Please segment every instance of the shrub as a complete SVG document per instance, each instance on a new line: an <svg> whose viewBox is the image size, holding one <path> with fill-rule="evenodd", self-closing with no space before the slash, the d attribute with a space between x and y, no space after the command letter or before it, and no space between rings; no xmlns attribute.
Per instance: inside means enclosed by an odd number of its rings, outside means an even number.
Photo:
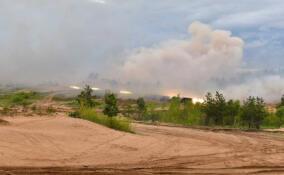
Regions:
<svg viewBox="0 0 284 175"><path fill-rule="evenodd" d="M30 92L19 92L14 94L8 95L8 97L10 101L10 105L21 105L25 108L30 104L37 100L40 100L42 97L42 95L41 95L36 92L32 92L34 91Z"/></svg>
<svg viewBox="0 0 284 175"><path fill-rule="evenodd" d="M267 115L264 119L262 128L263 127L264 129L264 127L269 128L269 127L272 128L279 128L281 125L280 118L273 114L269 114L271 115Z"/></svg>
<svg viewBox="0 0 284 175"><path fill-rule="evenodd" d="M36 105L33 105L31 108L32 111L36 111L37 108Z"/></svg>
<svg viewBox="0 0 284 175"><path fill-rule="evenodd" d="M118 113L119 112L117 104L117 99L114 93L106 92L104 98L105 106L103 112L106 115L110 117L116 116Z"/></svg>
<svg viewBox="0 0 284 175"><path fill-rule="evenodd" d="M7 106L3 108L0 112L2 115L7 115L9 112L10 110Z"/></svg>
<svg viewBox="0 0 284 175"><path fill-rule="evenodd" d="M56 111L56 109L52 106L48 106L46 110L46 112L49 114L57 112Z"/></svg>
<svg viewBox="0 0 284 175"><path fill-rule="evenodd" d="M83 91L81 91L81 92L77 97L76 99L77 101L80 105L80 106L89 107L94 107L95 104L94 103L92 99L96 97L94 96L92 96L92 94L93 90L91 89L89 85L86 85Z"/></svg>
<svg viewBox="0 0 284 175"><path fill-rule="evenodd" d="M145 114L147 109L146 106L144 99L145 98L139 97L136 102L137 106L138 113L139 115L139 119L142 119L143 118Z"/></svg>
<svg viewBox="0 0 284 175"><path fill-rule="evenodd" d="M284 123L284 106L282 106L278 108L276 114L277 118L278 117L280 121L280 125L283 125Z"/></svg>
<svg viewBox="0 0 284 175"><path fill-rule="evenodd" d="M132 132L131 129L131 121L127 119L125 119L114 117L109 117L105 115L97 113L94 109L85 107L81 107L77 112L78 113L74 113L70 116L77 118L81 118L84 119L100 124L108 127L113 129L128 132Z"/></svg>

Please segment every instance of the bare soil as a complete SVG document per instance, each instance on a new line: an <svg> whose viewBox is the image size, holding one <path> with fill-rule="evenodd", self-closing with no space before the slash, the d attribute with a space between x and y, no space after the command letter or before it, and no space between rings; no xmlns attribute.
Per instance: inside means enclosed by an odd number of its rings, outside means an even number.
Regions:
<svg viewBox="0 0 284 175"><path fill-rule="evenodd" d="M25 117L21 116L9 117L3 118L10 124L4 125L0 125L0 174L284 174L284 136L278 133L233 131L193 129L178 127L159 126L139 124L134 124L134 129L136 134L127 133L113 130L97 124L84 120L67 117L63 112L53 116L39 116Z"/></svg>

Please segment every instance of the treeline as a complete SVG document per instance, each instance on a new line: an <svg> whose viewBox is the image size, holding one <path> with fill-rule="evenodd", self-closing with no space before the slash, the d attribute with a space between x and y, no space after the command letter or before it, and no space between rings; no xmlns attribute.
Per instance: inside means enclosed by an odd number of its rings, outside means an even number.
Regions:
<svg viewBox="0 0 284 175"><path fill-rule="evenodd" d="M182 100L179 96L172 97L169 103L157 103L145 102L143 98L139 98L135 100L119 100L115 94L110 92L105 92L103 107L103 114L96 112L97 101L95 100L96 96L92 96L92 89L88 85L76 98L77 102L80 106L79 110L72 114L71 115L100 123L115 129L130 131L130 122L123 119L130 119L155 122L155 121L179 124L191 126L215 126L241 128L253 128L257 129L264 128L280 128L284 123L284 95L281 99L281 103L277 107L277 112L269 112L266 108L263 98L250 96L242 102L238 100L226 100L223 94L217 91L215 94L207 93L205 96L203 103L193 103L191 99ZM127 129L120 129L121 126ZM118 117L116 116L124 116L124 118Z"/></svg>
<svg viewBox="0 0 284 175"><path fill-rule="evenodd" d="M193 104L191 100L184 101L183 102L179 96L173 97L167 110L160 109L154 108L150 105L139 105L140 101L144 100L137 100L136 111L133 109L132 114L128 112L124 111L126 117L132 117L137 120L148 120L172 123L187 125L192 126L221 126L225 127L248 128L253 128L257 129L264 128L277 128L281 127L284 123L284 97L282 98L282 102L278 107L276 113L271 113L265 108L265 104L263 99L259 97L249 97L242 103L238 100L226 100L221 92L216 92L215 96L210 93L206 94L204 103L199 103ZM129 105L126 109L130 109Z"/></svg>

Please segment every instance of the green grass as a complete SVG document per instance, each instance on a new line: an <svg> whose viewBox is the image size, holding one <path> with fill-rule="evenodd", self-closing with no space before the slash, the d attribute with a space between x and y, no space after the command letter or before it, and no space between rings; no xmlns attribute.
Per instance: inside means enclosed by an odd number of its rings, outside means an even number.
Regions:
<svg viewBox="0 0 284 175"><path fill-rule="evenodd" d="M129 132L133 133L131 129L131 121L127 119L115 117L109 117L102 114L97 113L94 108L89 108L81 107L77 112L72 114L71 116L77 118L85 119L91 121L108 127L113 129L122 131Z"/></svg>
<svg viewBox="0 0 284 175"><path fill-rule="evenodd" d="M279 127L275 126L261 126L260 129L279 129Z"/></svg>
<svg viewBox="0 0 284 175"><path fill-rule="evenodd" d="M0 95L0 106L4 107L11 106L17 106L21 105L25 106L33 103L37 101L42 99L43 97L43 95L39 93L31 91L32 92L19 92L7 94L4 94Z"/></svg>

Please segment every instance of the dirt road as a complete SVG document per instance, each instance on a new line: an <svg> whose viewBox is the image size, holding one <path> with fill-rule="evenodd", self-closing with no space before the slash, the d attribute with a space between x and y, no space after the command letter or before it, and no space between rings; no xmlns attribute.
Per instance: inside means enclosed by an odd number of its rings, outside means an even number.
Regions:
<svg viewBox="0 0 284 175"><path fill-rule="evenodd" d="M70 118L61 113L56 116L28 117L9 117L5 118L10 124L0 126L0 174L284 174L284 137L276 134L234 131L209 131L183 128L134 124L135 134L126 133L117 131L83 120Z"/></svg>

